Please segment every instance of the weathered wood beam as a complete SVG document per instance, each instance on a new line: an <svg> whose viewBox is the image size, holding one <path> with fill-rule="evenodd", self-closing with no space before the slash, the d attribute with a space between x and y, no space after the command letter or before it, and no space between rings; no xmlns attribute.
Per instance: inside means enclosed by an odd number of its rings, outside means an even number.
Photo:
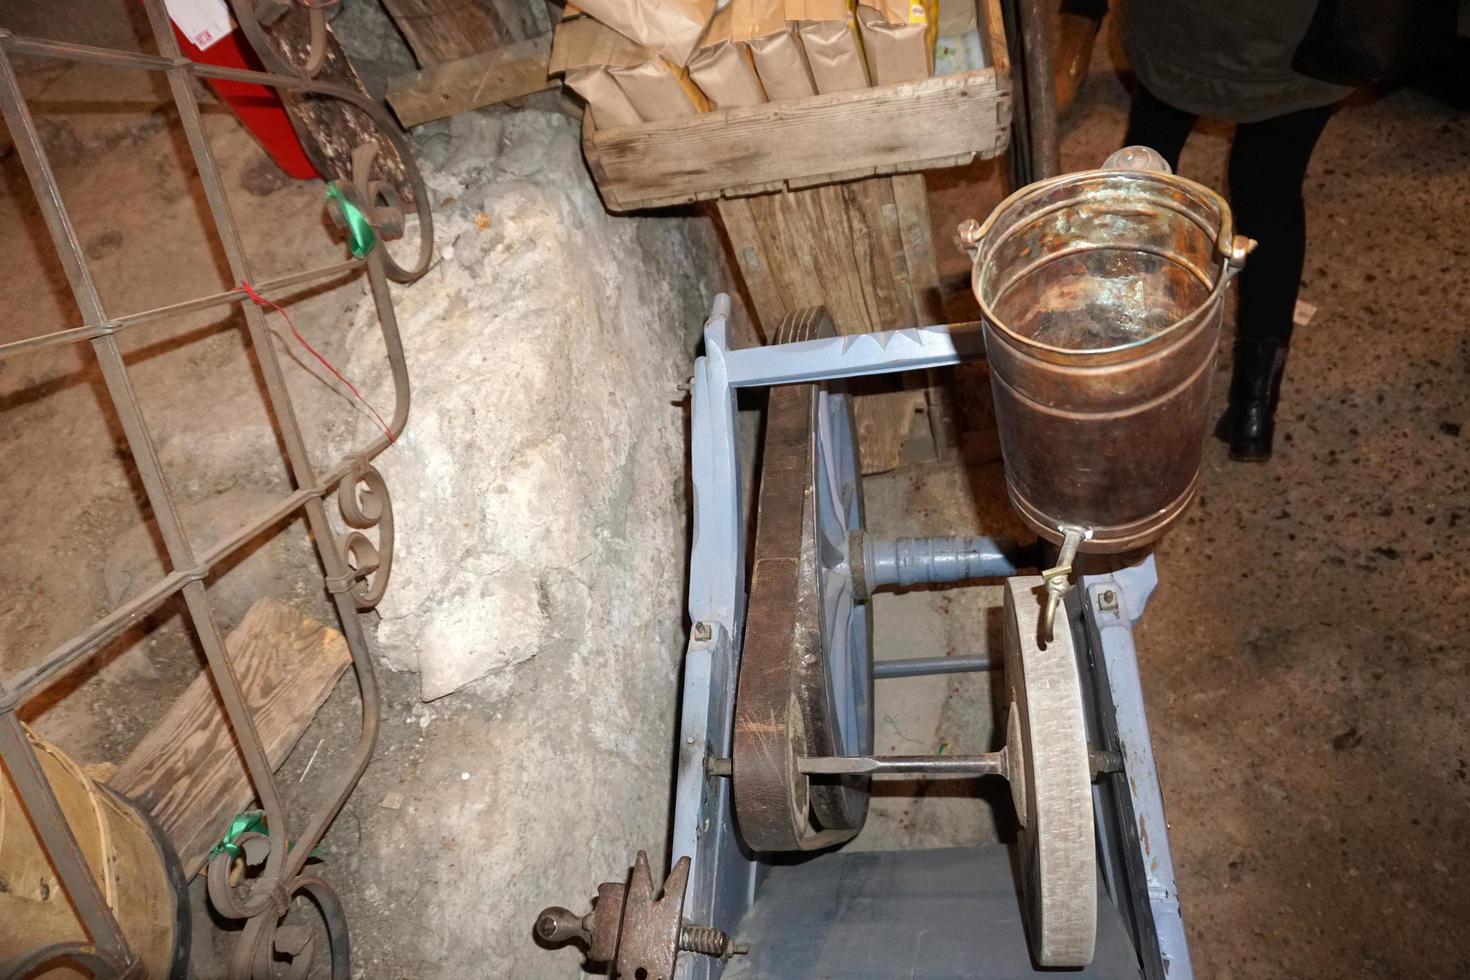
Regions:
<svg viewBox="0 0 1470 980"><path fill-rule="evenodd" d="M409 127L473 109L523 97L556 86L559 82L546 76L550 47L550 34L543 35L397 77L389 81L387 99L402 124Z"/></svg>
<svg viewBox="0 0 1470 980"><path fill-rule="evenodd" d="M250 805L256 795L241 760L232 732L208 674L200 675L124 762L109 784L151 813L179 854L186 876L194 874L204 863L208 852L228 828L232 817ZM228 654L272 766L279 766L304 732L351 660L343 635L280 602L263 598L255 604L225 642Z"/></svg>

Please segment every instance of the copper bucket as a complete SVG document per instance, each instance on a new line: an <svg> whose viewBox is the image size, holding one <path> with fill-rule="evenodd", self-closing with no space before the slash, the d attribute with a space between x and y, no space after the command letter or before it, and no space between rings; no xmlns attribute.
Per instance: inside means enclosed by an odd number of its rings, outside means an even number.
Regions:
<svg viewBox="0 0 1470 980"><path fill-rule="evenodd" d="M1038 534L1060 544L1068 526L1091 531L1079 550L1109 553L1139 548L1156 540L1183 513L1196 490L1207 423L1207 404L1226 288L1252 243L1233 237L1229 208L1220 196L1202 185L1163 171L1115 168L1071 173L1025 187L1001 203L983 225L961 228L973 256L972 287L981 308L1009 492L1016 509Z"/></svg>
<svg viewBox="0 0 1470 980"><path fill-rule="evenodd" d="M1062 565L1069 566L1074 552L1117 553L1150 545L1181 517L1196 493L1207 426L1206 414L1226 288L1254 243L1233 234L1230 210L1220 194L1171 173L1154 151L1135 146L1113 155L1100 170L1071 173L1024 187L999 204L982 226L968 221L960 229L973 259L972 288L980 306L1009 496L1014 507L1036 534L1064 546Z"/></svg>

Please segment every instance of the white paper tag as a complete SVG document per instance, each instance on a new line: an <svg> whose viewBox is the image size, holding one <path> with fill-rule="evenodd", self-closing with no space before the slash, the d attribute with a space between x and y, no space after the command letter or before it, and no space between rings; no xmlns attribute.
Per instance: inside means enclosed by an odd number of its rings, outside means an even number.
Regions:
<svg viewBox="0 0 1470 980"><path fill-rule="evenodd" d="M1304 327L1308 325L1317 312L1318 308L1314 305L1304 300L1298 299L1295 305L1293 319L1295 326Z"/></svg>
<svg viewBox="0 0 1470 980"><path fill-rule="evenodd" d="M199 49L206 50L230 33L233 27L225 0L165 0L165 5L170 18L184 36Z"/></svg>

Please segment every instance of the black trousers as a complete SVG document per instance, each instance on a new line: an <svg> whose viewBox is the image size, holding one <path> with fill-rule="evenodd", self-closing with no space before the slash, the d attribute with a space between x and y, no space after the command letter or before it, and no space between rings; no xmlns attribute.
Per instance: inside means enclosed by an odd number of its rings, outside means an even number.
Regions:
<svg viewBox="0 0 1470 980"><path fill-rule="evenodd" d="M1259 241L1238 278L1239 300L1238 337L1249 340L1270 340L1288 345L1293 329L1293 315L1305 259L1305 211L1302 192L1307 165L1320 135L1335 105L1298 111L1237 127L1230 154L1228 177L1235 230ZM1157 150L1177 172L1180 152L1198 117L1164 103L1140 85L1133 99L1125 145L1144 145Z"/></svg>

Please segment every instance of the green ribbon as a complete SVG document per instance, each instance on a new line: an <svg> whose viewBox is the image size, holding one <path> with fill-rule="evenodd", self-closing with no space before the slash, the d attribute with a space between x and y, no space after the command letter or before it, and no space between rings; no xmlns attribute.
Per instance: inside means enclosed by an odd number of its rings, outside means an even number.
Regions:
<svg viewBox="0 0 1470 980"><path fill-rule="evenodd" d="M326 192L328 199L336 203L347 225L349 246L351 252L354 257L362 259L375 247L377 239L371 224L365 214L345 196L335 182L327 184Z"/></svg>
<svg viewBox="0 0 1470 980"><path fill-rule="evenodd" d="M224 837L212 847L208 854L210 859L222 852L228 853L233 858L240 854L242 846L236 842L241 835L248 832L257 832L263 834L267 832L264 811L250 810L236 815Z"/></svg>
<svg viewBox="0 0 1470 980"><path fill-rule="evenodd" d="M238 814L232 819L230 827L222 839L214 845L208 853L207 859L211 859L221 852L228 853L232 859L241 853L243 846L237 842L239 837L247 833L254 832L264 835L268 834L266 815L263 810L247 810ZM310 853L310 857L321 858L320 849L315 847Z"/></svg>

